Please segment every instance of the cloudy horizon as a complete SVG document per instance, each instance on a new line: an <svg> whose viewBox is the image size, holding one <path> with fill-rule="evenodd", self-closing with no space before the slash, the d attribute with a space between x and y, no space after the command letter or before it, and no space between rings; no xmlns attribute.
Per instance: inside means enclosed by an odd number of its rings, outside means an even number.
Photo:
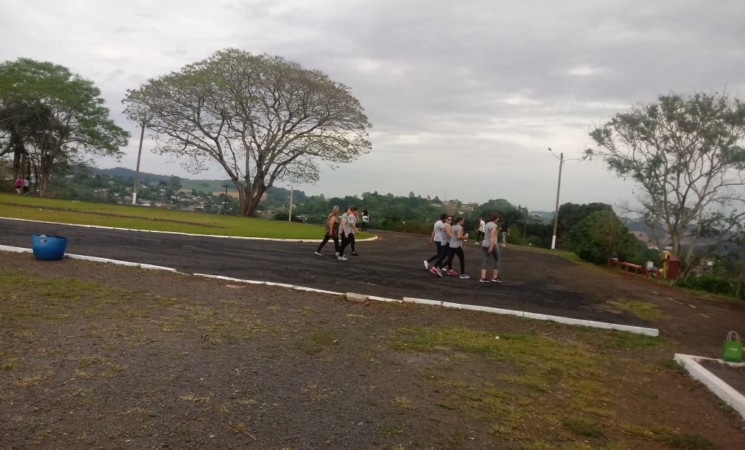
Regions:
<svg viewBox="0 0 745 450"><path fill-rule="evenodd" d="M375 192L481 202L501 198L533 210L553 211L556 194L560 152L567 159L562 170L561 203L603 202L614 205L633 200L633 184L608 172L601 160L579 161L585 149L593 145L588 133L617 113L655 101L660 94L724 93L745 100L745 3L729 0L710 2L688 0L651 2L632 0L550 2L542 0L512 1L467 0L463 2L367 0L350 1L326 0L221 0L211 3L193 1L0 0L0 61L23 57L57 63L94 82L100 89L114 121L133 135L120 162L110 158L97 161L97 166L135 168L139 138L138 126L123 117L121 100L129 89L210 56L218 50L233 47L253 53L276 55L328 74L333 80L345 84L360 101L371 123L372 152L335 170L324 168L319 183L291 186L312 195L341 196ZM197 179L224 179L221 169L191 175L171 159L151 153L153 141L144 141L141 171Z"/></svg>

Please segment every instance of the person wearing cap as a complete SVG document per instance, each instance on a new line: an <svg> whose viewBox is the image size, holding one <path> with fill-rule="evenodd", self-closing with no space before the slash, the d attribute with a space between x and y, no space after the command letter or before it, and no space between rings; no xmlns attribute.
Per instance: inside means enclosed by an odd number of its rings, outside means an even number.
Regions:
<svg viewBox="0 0 745 450"><path fill-rule="evenodd" d="M340 249L338 234L339 236L339 224L338 215L340 208L339 206L333 206L333 207L327 218L324 237L322 241L315 252L316 255L323 256L321 250L330 239L334 240L335 254L338 258Z"/></svg>

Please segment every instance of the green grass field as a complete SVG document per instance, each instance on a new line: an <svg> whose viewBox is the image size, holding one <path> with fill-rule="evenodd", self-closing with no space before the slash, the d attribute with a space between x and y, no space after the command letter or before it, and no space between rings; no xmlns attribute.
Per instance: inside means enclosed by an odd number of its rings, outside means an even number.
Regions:
<svg viewBox="0 0 745 450"><path fill-rule="evenodd" d="M60 223L92 225L118 228L213 235L292 239L320 239L323 234L323 226L252 218L161 209L149 207L106 204L23 196L12 194L0 194L0 217L13 218Z"/></svg>

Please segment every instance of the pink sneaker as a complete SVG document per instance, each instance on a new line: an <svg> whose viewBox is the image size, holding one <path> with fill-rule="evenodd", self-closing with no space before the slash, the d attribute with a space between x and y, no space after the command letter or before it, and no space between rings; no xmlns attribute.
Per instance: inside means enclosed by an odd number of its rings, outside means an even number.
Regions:
<svg viewBox="0 0 745 450"><path fill-rule="evenodd" d="M446 274L450 276L456 276L460 274L456 271L452 269L446 272Z"/></svg>

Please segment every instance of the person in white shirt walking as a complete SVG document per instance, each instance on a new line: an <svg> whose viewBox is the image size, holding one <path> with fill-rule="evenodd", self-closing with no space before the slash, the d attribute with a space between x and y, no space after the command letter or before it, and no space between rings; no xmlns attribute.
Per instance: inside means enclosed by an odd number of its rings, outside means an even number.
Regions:
<svg viewBox="0 0 745 450"><path fill-rule="evenodd" d="M449 275L459 275L459 279L466 279L470 278L469 275L465 274L465 257L462 245L468 238L468 233L463 233L463 223L464 219L461 217L457 217L452 221L454 222L450 229L450 239L448 253L448 257L446 265L451 268L447 273ZM452 264L455 255L458 256L460 264L460 275L452 269Z"/></svg>
<svg viewBox="0 0 745 450"><path fill-rule="evenodd" d="M348 205L345 212L341 217L340 221L341 243L339 253L338 260L345 261L348 259L344 256L345 249L354 241L354 233L357 231L356 226L356 221L353 212L353 207Z"/></svg>
<svg viewBox="0 0 745 450"><path fill-rule="evenodd" d="M479 216L479 223L476 241L475 240L475 244L479 245L483 240L484 238L485 222L483 216Z"/></svg>
<svg viewBox="0 0 745 450"><path fill-rule="evenodd" d="M452 220L451 216L447 214L441 214L440 219L435 222L429 243L431 246L433 242L437 249L437 253L424 262L425 269L442 278L441 270L437 266L437 262L441 262L447 255L447 234L446 230L447 222ZM434 261L435 263L430 266Z"/></svg>

